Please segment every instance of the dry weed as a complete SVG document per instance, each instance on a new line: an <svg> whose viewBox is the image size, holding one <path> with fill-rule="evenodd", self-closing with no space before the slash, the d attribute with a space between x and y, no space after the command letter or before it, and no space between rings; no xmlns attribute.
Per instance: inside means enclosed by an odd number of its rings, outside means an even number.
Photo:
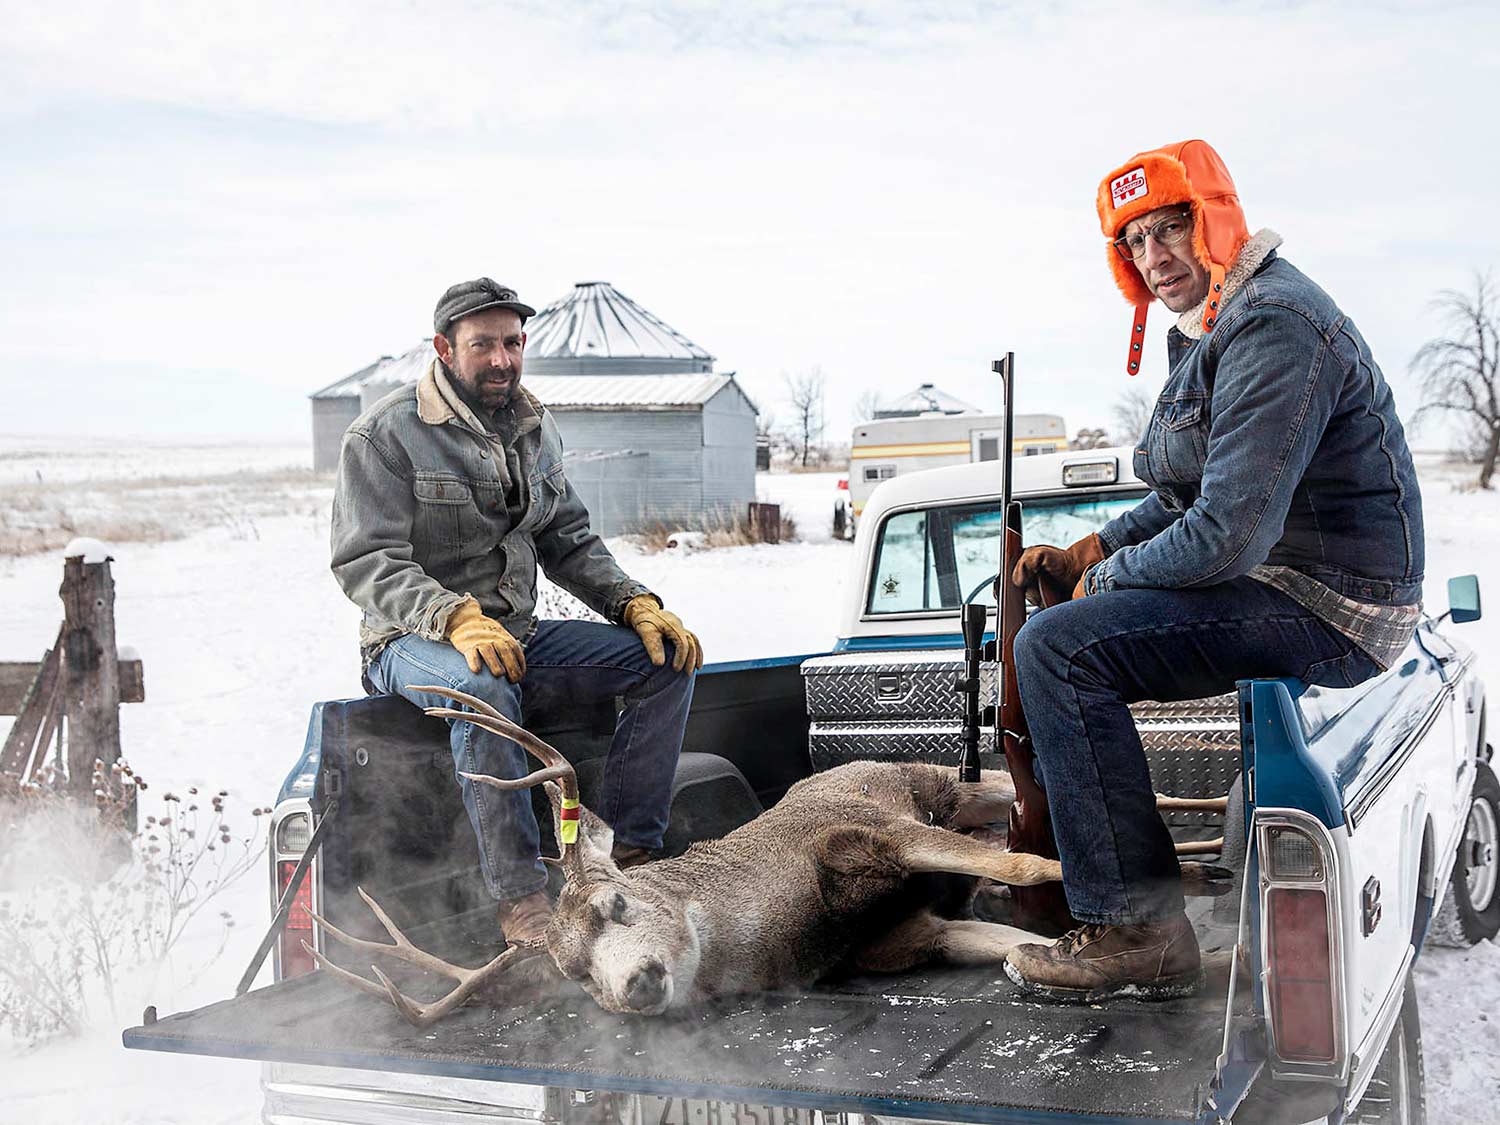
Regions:
<svg viewBox="0 0 1500 1125"><path fill-rule="evenodd" d="M178 539L209 528L226 528L233 539L259 539L257 520L279 516L320 515L327 512L331 499L331 478L296 468L199 476L163 476L28 484L7 488L0 512L0 556L18 556L56 550L76 536L88 536L112 543L155 543Z"/></svg>
<svg viewBox="0 0 1500 1125"><path fill-rule="evenodd" d="M0 778L0 1029L22 1042L32 1043L61 1034L76 1034L89 1023L92 1005L102 1002L113 1021L126 991L148 990L165 968L190 924L213 905L216 895L257 865L266 842L262 829L268 809L252 809L249 833L239 833L226 817L227 791L201 796L196 788L162 795L157 810L134 832L126 827L148 786L123 761L107 772L97 764L94 776L96 807L89 809L68 798L50 772L28 781L9 774ZM218 946L189 967L189 976L201 972L219 957L234 921L225 910L217 912Z"/></svg>
<svg viewBox="0 0 1500 1125"><path fill-rule="evenodd" d="M568 592L539 577L536 615L540 618L555 620L577 620L599 622L606 620Z"/></svg>
<svg viewBox="0 0 1500 1125"><path fill-rule="evenodd" d="M719 511L676 522L654 521L645 525L631 537L644 553L652 554L669 549L672 539L684 531L691 534L692 549L697 550L751 545L768 541L761 526L746 514ZM780 517L778 542L788 542L797 539L796 521L783 510Z"/></svg>

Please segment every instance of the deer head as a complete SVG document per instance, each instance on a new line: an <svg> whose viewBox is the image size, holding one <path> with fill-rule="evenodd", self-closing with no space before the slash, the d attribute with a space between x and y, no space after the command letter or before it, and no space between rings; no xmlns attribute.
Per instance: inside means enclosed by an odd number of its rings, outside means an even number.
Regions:
<svg viewBox="0 0 1500 1125"><path fill-rule="evenodd" d="M699 943L684 903L632 869L624 872L612 860L613 829L580 803L574 768L556 749L477 698L442 686L417 688L446 696L475 709L427 708L429 715L473 723L518 743L541 762L543 767L518 780L464 773L469 781L509 791L544 784L553 814L565 882L546 933L545 950L559 972L585 989L603 1009L625 1013L658 1014L689 994L699 961ZM510 949L480 970L464 970L415 950L372 900L361 893L397 943L393 946L356 940L323 922L330 935L354 947L411 961L460 980L459 986L435 1004L422 1007L400 994L377 968L384 991L408 1019L425 1025L497 983L513 964ZM379 993L383 989L365 980L360 986ZM337 969L319 955L323 967Z"/></svg>
<svg viewBox="0 0 1500 1125"><path fill-rule="evenodd" d="M546 936L546 948L559 972L585 989L603 1009L624 1013L658 1014L689 994L700 958L697 934L680 899L659 887L643 867L622 871L611 859L613 832L606 823L586 808L581 808L574 863L563 865L567 878L556 902ZM549 782L547 792L557 819L562 810L562 790Z"/></svg>

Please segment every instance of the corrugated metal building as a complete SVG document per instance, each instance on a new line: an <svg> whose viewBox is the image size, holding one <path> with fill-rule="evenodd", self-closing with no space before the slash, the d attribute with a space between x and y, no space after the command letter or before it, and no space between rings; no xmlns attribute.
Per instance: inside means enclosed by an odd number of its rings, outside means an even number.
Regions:
<svg viewBox="0 0 1500 1125"><path fill-rule="evenodd" d="M523 381L552 411L566 448L581 452L569 461L569 475L587 503L591 500L580 482L588 478L573 467L589 451L597 459L629 453L647 455L641 474L642 502L635 523L691 521L695 516L718 511L744 513L746 504L755 498L755 408L731 374L600 376L541 376ZM601 475L598 508L590 502L590 511L618 510L621 527L630 522L626 465L595 460L594 466Z"/></svg>
<svg viewBox="0 0 1500 1125"><path fill-rule="evenodd" d="M420 377L434 353L430 338L424 340L415 348L395 356L383 356L373 363L311 394L315 472L333 472L337 468L339 452L344 433L360 414L397 386L414 382Z"/></svg>
<svg viewBox="0 0 1500 1125"><path fill-rule="evenodd" d="M589 508L597 531L607 535L654 522L688 522L713 512L743 513L755 496L756 409L731 374L714 374L712 355L604 282L585 282L530 320L522 383L552 412L566 446L569 477ZM311 395L317 470L335 470L343 433L356 416L397 386L418 380L433 355L430 339L407 352L378 361Z"/></svg>
<svg viewBox="0 0 1500 1125"><path fill-rule="evenodd" d="M535 375L565 375L588 376L713 372L714 356L604 281L578 282L570 293L545 307L527 324L526 371Z"/></svg>

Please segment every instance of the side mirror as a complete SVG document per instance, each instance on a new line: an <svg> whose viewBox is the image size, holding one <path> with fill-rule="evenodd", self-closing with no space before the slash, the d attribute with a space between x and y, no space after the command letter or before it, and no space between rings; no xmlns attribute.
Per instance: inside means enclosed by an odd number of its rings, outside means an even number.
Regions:
<svg viewBox="0 0 1500 1125"><path fill-rule="evenodd" d="M1465 623L1481 619L1482 612L1479 582L1477 576L1471 574L1450 578L1448 582L1448 594L1450 605L1450 614L1454 623Z"/></svg>

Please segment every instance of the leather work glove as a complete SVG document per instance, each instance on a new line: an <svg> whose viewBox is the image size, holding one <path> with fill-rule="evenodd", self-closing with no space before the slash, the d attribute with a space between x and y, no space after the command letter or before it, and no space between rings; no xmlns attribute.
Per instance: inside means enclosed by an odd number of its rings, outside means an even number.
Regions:
<svg viewBox="0 0 1500 1125"><path fill-rule="evenodd" d="M1097 533L1092 533L1064 549L1053 546L1034 546L1023 551L1013 570L1012 581L1026 591L1027 600L1034 604L1049 605L1084 596L1081 583L1087 569L1106 557L1104 546Z"/></svg>
<svg viewBox="0 0 1500 1125"><path fill-rule="evenodd" d="M637 632L654 666L662 666L665 661L663 636L674 644L675 651L672 664L675 671L696 671L702 667L703 657L701 643L693 633L687 630L677 615L660 607L653 595L642 595L632 598L626 605L623 612L623 621Z"/></svg>
<svg viewBox="0 0 1500 1125"><path fill-rule="evenodd" d="M520 642L498 622L485 616L477 603L470 601L461 604L449 617L446 629L446 637L450 644L466 658L470 672L479 674L482 661L492 675L498 677L503 674L512 683L519 683L525 673L525 654Z"/></svg>

